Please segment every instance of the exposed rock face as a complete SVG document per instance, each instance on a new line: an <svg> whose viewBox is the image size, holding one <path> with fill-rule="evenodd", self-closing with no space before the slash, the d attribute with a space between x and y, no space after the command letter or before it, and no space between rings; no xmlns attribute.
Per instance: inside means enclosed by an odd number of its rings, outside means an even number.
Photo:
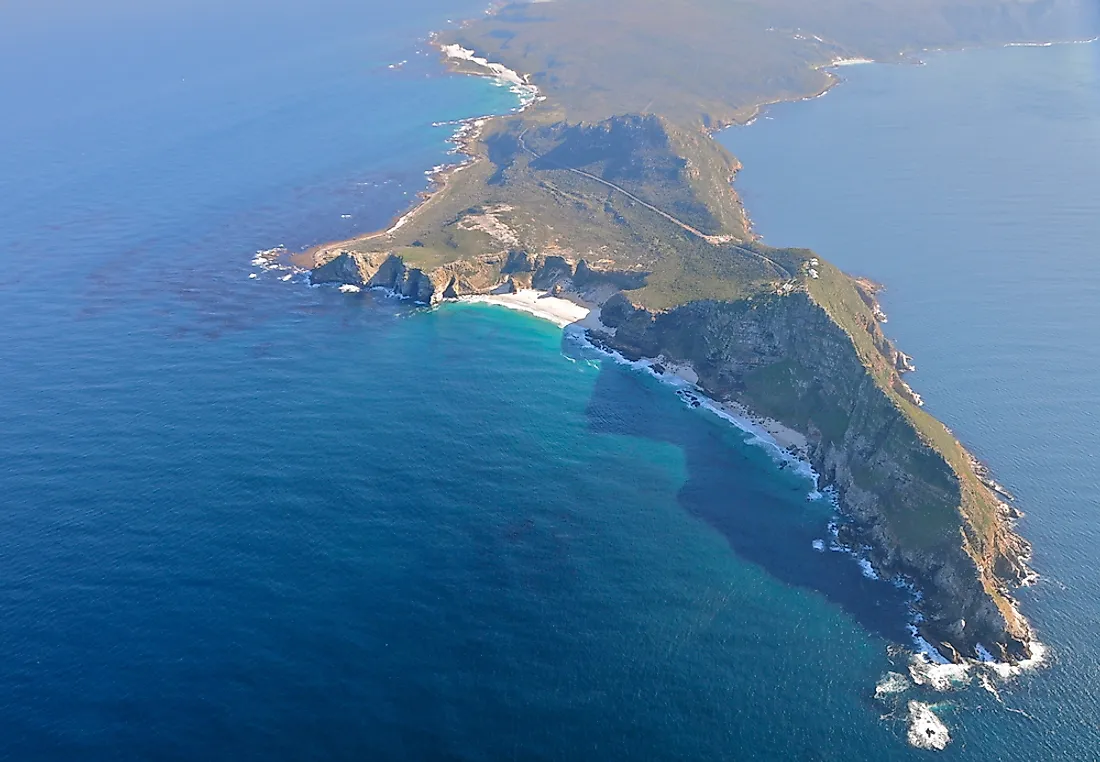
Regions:
<svg viewBox="0 0 1100 762"><path fill-rule="evenodd" d="M311 282L316 284L327 283L349 284L367 288L383 288L422 303L429 304L444 298L455 298L463 294L487 293L501 284L501 270L504 260L501 256L489 255L474 260L451 263L426 272L420 268L410 267L400 258L393 255L340 251L336 256L311 272Z"/></svg>
<svg viewBox="0 0 1100 762"><path fill-rule="evenodd" d="M513 249L507 253L506 260L502 272L507 274L516 273L528 273L535 270L535 265L529 254L525 251Z"/></svg>
<svg viewBox="0 0 1100 762"><path fill-rule="evenodd" d="M582 260L576 264L560 255L532 256L520 249L450 263L428 271L409 266L400 258L391 254L373 254L341 250L325 263L313 269L309 278L313 284L333 283L353 285L366 288L383 288L422 303L431 304L441 300L476 294L507 293L526 288L550 291L558 287L573 288L583 293L603 289L637 288L643 285L648 274L644 272L597 268Z"/></svg>
<svg viewBox="0 0 1100 762"><path fill-rule="evenodd" d="M574 283L578 288L597 287L610 285L622 290L631 290L638 289L644 286L649 273L642 271L630 271L602 269L595 269L582 259L578 263L573 278Z"/></svg>
<svg viewBox="0 0 1100 762"><path fill-rule="evenodd" d="M549 291L556 285L563 281L571 279L574 273L574 269L571 263L563 257L554 255L542 258L540 265L536 267L532 277L532 288Z"/></svg>
<svg viewBox="0 0 1100 762"><path fill-rule="evenodd" d="M963 497L959 474L932 445L924 441L905 414L866 369L848 336L804 290L785 296L765 296L739 302L695 302L659 315L636 307L619 294L602 307L602 321L617 331L602 341L632 358L662 356L693 363L702 389L718 399L735 399L808 435L811 461L826 483L838 488L844 513L856 521L858 536L849 539L870 545L875 566L886 573L900 572L917 579L926 595L921 604L924 636L948 655L976 656L977 643L1011 660L1025 657L1030 637L1026 622L1015 614L1005 590L1025 573L1026 544L1012 533L1003 516L990 527L972 527L961 511ZM896 350L882 337L878 347L889 360Z"/></svg>
<svg viewBox="0 0 1100 762"><path fill-rule="evenodd" d="M895 368L899 373L916 371L916 368L911 357L904 353L898 350L894 350L891 358Z"/></svg>

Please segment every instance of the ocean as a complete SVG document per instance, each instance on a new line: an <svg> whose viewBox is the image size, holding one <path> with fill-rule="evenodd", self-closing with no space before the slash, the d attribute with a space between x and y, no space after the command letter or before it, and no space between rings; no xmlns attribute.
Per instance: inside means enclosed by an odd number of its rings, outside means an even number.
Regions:
<svg viewBox="0 0 1100 762"><path fill-rule="evenodd" d="M1067 60L1096 53L1092 46L946 55L921 68L866 67L825 99L771 109L770 119L727 137L748 168L737 180L761 233L817 247L841 265L886 282L890 330L917 360L916 388L1019 496L1043 581L1024 596L1024 607L1052 652L1052 667L983 689L977 683L944 693L925 686L875 698L885 674L906 671L904 597L888 583L867 578L849 555L815 550L833 515L807 478L779 464L749 435L682 401L658 379L606 359L549 323L492 306L464 304L429 310L377 294L308 287L301 274L253 265L257 250L296 249L378 228L406 209L448 153L456 120L514 109L515 95L489 81L446 74L425 42L427 32L484 11L473 3L420 0L391 7L347 1L99 3L51 1L0 10L0 93L11 107L0 125L0 326L0 521L0 758L16 760L467 759L909 759L927 754L906 745L906 701L932 703L955 737L944 759L1091 758L1099 746L1091 684L1097 677L1094 498L1095 407L1088 394L1100 366L1087 326L1096 324L1096 266L1087 245L1093 175L1083 160L1058 164L1057 142L1073 139L1096 160L1096 81L1063 76ZM821 182L817 193L784 195L778 169L820 131L865 151L868 107L893 125L901 146L915 92L935 100L941 130L999 124L1012 105L986 95L1002 77L1013 81L1015 116L1049 131L987 167L981 198L958 186L946 220L926 209L920 235L896 239L913 210L885 202L883 189L966 181L958 155L942 174L912 156L844 163L838 177L807 147L797 182ZM894 246L951 239L966 246L926 245L914 270L855 245L870 228ZM1007 223L1003 208L1027 202Z"/></svg>

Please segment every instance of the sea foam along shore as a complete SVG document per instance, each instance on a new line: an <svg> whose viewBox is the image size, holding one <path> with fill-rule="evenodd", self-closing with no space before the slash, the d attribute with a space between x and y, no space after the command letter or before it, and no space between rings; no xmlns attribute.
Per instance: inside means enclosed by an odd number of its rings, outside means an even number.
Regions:
<svg viewBox="0 0 1100 762"><path fill-rule="evenodd" d="M944 750L950 741L950 736L947 728L928 704L916 701L908 701L909 725L907 736L910 744L915 747L932 750Z"/></svg>
<svg viewBox="0 0 1100 762"><path fill-rule="evenodd" d="M674 387L686 404L693 407L702 407L750 435L750 443L765 448L781 465L794 467L794 471L803 475L815 485L811 496L820 496L817 487L818 476L805 456L807 442L805 436L775 420L755 414L736 402L715 400L705 395L698 387L698 376L691 364L674 362L664 357L648 358L632 361L610 349L590 340L588 330L614 335L614 331L600 322L600 308L574 295L562 297L531 289L524 289L514 293L467 296L459 298L458 302L494 305L524 312L551 322L565 329L596 351L617 362L645 372Z"/></svg>
<svg viewBox="0 0 1100 762"><path fill-rule="evenodd" d="M449 153L464 156L458 163L438 165L425 173L433 187L429 190L419 194L419 203L400 217L387 229L364 236L359 240L391 235L412 219L424 206L435 192L443 188L452 176L466 169L478 160L472 146L478 142L483 127L493 116L486 115L449 122L435 122L432 126L458 125L448 142L455 146ZM429 38L430 44L436 46L448 61L460 64L464 62L478 67L485 71L474 72L507 87L519 99L519 104L512 113L521 113L534 103L546 99L540 93L538 88L525 77L499 63L492 62L457 44L439 44L437 34L433 33Z"/></svg>
<svg viewBox="0 0 1100 762"><path fill-rule="evenodd" d="M839 68L875 63L875 60L867 58L848 58L838 57L813 66L814 70L823 71L828 80L820 89L812 93L794 97L786 96L761 102L752 107L747 118L738 123L727 125L721 128L738 126L747 127L755 124L769 107L784 103L815 100L824 97L836 86L842 82L842 78L833 70ZM749 229L751 234L752 227L750 222Z"/></svg>
<svg viewBox="0 0 1100 762"><path fill-rule="evenodd" d="M432 123L434 127L457 126L449 141L455 147L447 153L463 156L460 161L435 166L425 172L430 184L429 188L417 194L419 200L386 228L361 235L349 240L328 243L312 247L294 258L297 264L310 268L316 265L318 255L339 245L391 236L417 216L434 195L445 188L451 177L467 169L479 160L473 147L479 140L483 126L497 115L486 115L458 120ZM517 96L519 103L512 113L521 113L534 103L545 99L537 87L516 72L498 63L492 62L456 44L439 44L437 32L429 35L429 44L438 48L447 60L459 64L465 62L485 70L476 72L464 71L492 79L507 87Z"/></svg>
<svg viewBox="0 0 1100 762"><path fill-rule="evenodd" d="M1091 44L1100 41L1100 36L1090 38L1064 41L1054 41L1032 42L1025 41L1021 42L1010 42L1005 44L1004 47L1052 47L1058 45L1074 45Z"/></svg>
<svg viewBox="0 0 1100 762"><path fill-rule="evenodd" d="M486 70L485 75L494 79L507 86L520 98L521 104L520 110L524 109L533 102L542 99L536 86L529 82L528 78L522 76L502 64L488 61L486 58L477 56L475 51L464 48L457 44L443 44L438 47L447 58L457 62L466 62Z"/></svg>
<svg viewBox="0 0 1100 762"><path fill-rule="evenodd" d="M680 398L691 407L702 407L750 435L748 443L764 448L778 462L814 484L809 499L830 499L839 512L839 505L835 491L819 488L819 476L808 461L805 436L772 419L757 415L735 402L713 400L698 388L698 375L690 364L673 362L663 357L631 360L593 340L588 331L593 330L613 334L614 330L601 324L599 308L575 296L564 298L527 288L512 294L485 295L461 297L460 302L494 305L524 312L554 323L588 347L616 362L647 373L673 387ZM980 649L982 660L967 660L960 664L950 662L918 634L919 614L913 609L913 621L909 626L915 648L909 660L909 680L900 674L890 693L904 693L912 685L941 692L965 688L976 675L988 690L988 677L994 675L1005 681L1040 665L1046 660L1046 647L1038 641L1032 641L1033 658L1014 664L999 662L984 649ZM932 706L921 702L909 701L909 741L920 748L943 749L950 741L948 730L936 716ZM834 533L829 549L847 552L862 567L865 576L875 579L881 578L860 550L841 545L835 538L835 523L829 527ZM917 601L922 595L911 582L897 577L892 583L909 591Z"/></svg>
<svg viewBox="0 0 1100 762"><path fill-rule="evenodd" d="M433 189L420 195L420 203L401 217L389 228L373 235L389 235L403 226L420 210L434 192L442 188L450 177L467 168L477 160L471 147L479 140L482 128L493 116L480 116L449 122L435 122L432 126L457 125L457 129L448 141L455 146L449 153L466 156L459 163L438 165L425 173L433 185ZM512 113L521 113L536 102L545 100L538 88L525 77L499 63L492 62L457 44L438 44L438 34L433 33L428 40L437 47L446 59L456 64L469 63L485 71L474 72L507 87L519 99L519 104Z"/></svg>

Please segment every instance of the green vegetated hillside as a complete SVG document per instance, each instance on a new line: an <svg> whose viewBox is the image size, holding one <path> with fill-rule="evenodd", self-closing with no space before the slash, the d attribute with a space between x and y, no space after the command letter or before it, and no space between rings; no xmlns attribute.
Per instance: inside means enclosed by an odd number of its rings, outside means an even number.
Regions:
<svg viewBox="0 0 1100 762"><path fill-rule="evenodd" d="M846 513L855 519L853 540L870 543L878 567L915 576L925 589L923 633L949 655L974 656L978 643L1010 660L1027 654L1030 632L1008 590L1026 574L1027 545L1010 529L1010 510L987 488L967 452L941 423L926 413L901 376L908 364L880 331L872 293L806 249L773 249L753 240L731 180L740 165L706 131L749 116L763 103L812 95L832 83L820 66L840 57L890 58L924 47L1068 36L1083 4L1075 0L720 0L556 0L552 3L514 4L441 36L528 76L546 97L520 114L488 120L463 146L472 160L446 177L443 186L393 230L316 251L315 281L387 287L422 301L531 287L564 292L601 305L609 331L593 338L631 356L665 356L694 364L703 389L717 398L739 401L806 434L816 469L839 490ZM463 62L458 70L477 74L477 67Z"/></svg>
<svg viewBox="0 0 1100 762"><path fill-rule="evenodd" d="M637 273L641 284L631 297L655 309L663 309L698 298L737 299L775 287L797 269L798 263L785 255L770 260L747 235L743 210L730 184L738 164L722 147L702 134L677 127L660 117L621 116L588 126L545 121L525 114L490 122L472 149L479 159L459 171L395 233L342 244L344 251L392 254L425 271L492 252L520 251L559 256L602 269Z"/></svg>

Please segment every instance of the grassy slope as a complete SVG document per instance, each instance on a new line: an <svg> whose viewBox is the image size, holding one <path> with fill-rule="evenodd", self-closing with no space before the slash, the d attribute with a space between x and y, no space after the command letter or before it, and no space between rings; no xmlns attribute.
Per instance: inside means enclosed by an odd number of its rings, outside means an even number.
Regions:
<svg viewBox="0 0 1100 762"><path fill-rule="evenodd" d="M642 125L623 119L582 129L562 124L544 124L538 116L524 115L489 122L481 139L471 148L479 158L454 176L393 235L363 239L344 247L360 251L397 253L413 266L429 268L489 252L516 249L599 262L617 269L648 271L647 286L632 293L634 299L658 311L698 298L735 300L775 286L779 272L760 257L744 255L738 247L746 238L743 212L728 182L736 164L726 152L703 135L684 132L656 119ZM627 195L569 169L577 169L611 181L628 192L710 234L727 234L736 239L728 244L711 244L632 200ZM476 228L488 212L515 237L495 237ZM687 158L681 146L694 144ZM526 145L541 159L525 152Z"/></svg>

